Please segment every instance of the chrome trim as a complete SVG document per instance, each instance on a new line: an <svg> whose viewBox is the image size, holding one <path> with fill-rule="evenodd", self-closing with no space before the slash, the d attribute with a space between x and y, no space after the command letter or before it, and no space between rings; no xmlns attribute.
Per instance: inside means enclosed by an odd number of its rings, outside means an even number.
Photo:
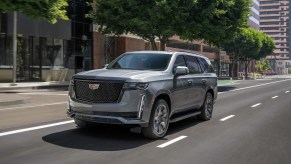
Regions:
<svg viewBox="0 0 291 164"><path fill-rule="evenodd" d="M145 95L142 95L139 107L138 118L140 119L144 109L145 105Z"/></svg>

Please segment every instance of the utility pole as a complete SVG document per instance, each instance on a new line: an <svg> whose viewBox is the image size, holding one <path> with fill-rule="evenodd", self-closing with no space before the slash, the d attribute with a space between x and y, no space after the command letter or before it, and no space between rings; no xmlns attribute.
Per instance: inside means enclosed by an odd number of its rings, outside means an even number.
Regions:
<svg viewBox="0 0 291 164"><path fill-rule="evenodd" d="M15 10L13 13L13 81L11 85L12 86L18 85L16 83L16 75L17 59L17 13Z"/></svg>

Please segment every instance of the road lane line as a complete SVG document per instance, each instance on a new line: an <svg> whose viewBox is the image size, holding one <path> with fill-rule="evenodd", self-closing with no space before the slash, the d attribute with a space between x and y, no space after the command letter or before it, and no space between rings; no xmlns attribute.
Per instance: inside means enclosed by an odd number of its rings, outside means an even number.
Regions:
<svg viewBox="0 0 291 164"><path fill-rule="evenodd" d="M225 121L235 116L236 115L230 115L221 119L219 120L221 121Z"/></svg>
<svg viewBox="0 0 291 164"><path fill-rule="evenodd" d="M34 92L36 93L19 93L17 94L26 95L68 95L68 92L67 94L63 93L59 93L53 92L55 93L40 93Z"/></svg>
<svg viewBox="0 0 291 164"><path fill-rule="evenodd" d="M236 89L222 92L220 93L224 93L238 91L247 89L263 86L273 84L282 82L291 80L289 79L285 79L287 80L283 80L267 83L261 84L247 87L241 88Z"/></svg>
<svg viewBox="0 0 291 164"><path fill-rule="evenodd" d="M26 108L32 108L45 106L49 106L62 104L66 104L68 102L59 102L57 103L43 104L31 106L23 106L8 108L4 108L0 109L0 111L7 110L17 109Z"/></svg>
<svg viewBox="0 0 291 164"><path fill-rule="evenodd" d="M274 99L278 98L278 96L274 96L274 97L271 98Z"/></svg>
<svg viewBox="0 0 291 164"><path fill-rule="evenodd" d="M74 120L69 120L71 121L66 121L55 123L44 125L38 126L27 128L15 130L6 132L0 133L0 137L14 134L26 132L35 130L42 129L50 127L58 126L60 125L69 124L74 122Z"/></svg>
<svg viewBox="0 0 291 164"><path fill-rule="evenodd" d="M284 93L289 93L291 91L287 91Z"/></svg>
<svg viewBox="0 0 291 164"><path fill-rule="evenodd" d="M158 146L156 147L160 148L163 148L170 145L183 139L187 137L188 136L181 136L179 137L178 137L165 143Z"/></svg>
<svg viewBox="0 0 291 164"><path fill-rule="evenodd" d="M251 107L253 108L258 106L262 104L260 103L258 103L252 106Z"/></svg>

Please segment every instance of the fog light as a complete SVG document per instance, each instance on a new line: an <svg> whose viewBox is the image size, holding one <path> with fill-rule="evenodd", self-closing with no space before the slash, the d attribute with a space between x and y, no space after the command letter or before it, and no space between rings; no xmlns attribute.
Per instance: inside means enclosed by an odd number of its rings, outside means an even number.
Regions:
<svg viewBox="0 0 291 164"><path fill-rule="evenodd" d="M144 109L145 103L145 95L142 95L139 107L138 118L140 119L142 115Z"/></svg>

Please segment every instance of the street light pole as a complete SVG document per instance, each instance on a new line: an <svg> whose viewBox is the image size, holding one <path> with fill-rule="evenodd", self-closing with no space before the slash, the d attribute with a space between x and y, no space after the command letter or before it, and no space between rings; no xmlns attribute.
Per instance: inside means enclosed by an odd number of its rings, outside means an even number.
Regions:
<svg viewBox="0 0 291 164"><path fill-rule="evenodd" d="M15 10L13 13L13 81L11 85L13 86L16 85L16 75L17 59L17 13Z"/></svg>

